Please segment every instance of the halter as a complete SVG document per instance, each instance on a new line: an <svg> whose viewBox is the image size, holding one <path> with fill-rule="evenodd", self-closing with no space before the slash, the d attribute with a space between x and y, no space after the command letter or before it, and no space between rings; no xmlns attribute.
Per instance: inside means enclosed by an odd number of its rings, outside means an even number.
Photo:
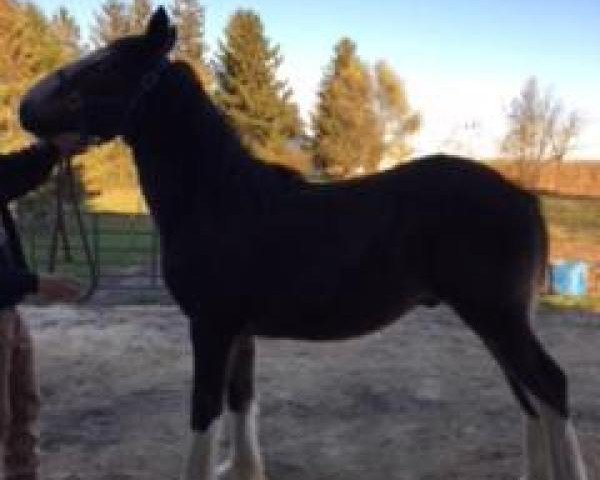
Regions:
<svg viewBox="0 0 600 480"><path fill-rule="evenodd" d="M153 69L143 75L139 84L140 87L138 91L133 97L124 113L118 128L117 132L124 132L131 118L142 102L145 96L154 90L160 80L162 75L170 64L167 58L163 56Z"/></svg>
<svg viewBox="0 0 600 480"><path fill-rule="evenodd" d="M146 95L153 91L170 63L166 57L162 57L152 69L143 75L139 83L139 87L124 111L120 121L116 130L116 135L122 135L131 119L133 115L139 107ZM80 131L81 136L90 144L95 144L102 143L103 139L90 134L86 115L83 115ZM81 106L86 112L93 109L93 102L87 101L79 96L77 106Z"/></svg>

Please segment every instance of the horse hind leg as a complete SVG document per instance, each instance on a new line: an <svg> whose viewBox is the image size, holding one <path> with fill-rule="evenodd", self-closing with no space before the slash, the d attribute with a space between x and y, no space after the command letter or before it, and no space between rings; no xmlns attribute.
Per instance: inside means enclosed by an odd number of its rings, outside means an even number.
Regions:
<svg viewBox="0 0 600 480"><path fill-rule="evenodd" d="M539 475L542 480L540 456L546 454L548 467L552 475L545 478L556 480L587 480L587 475L577 436L571 420L567 399L567 380L565 375L557 364L545 351L533 334L529 333L529 338L522 348L527 348L530 355L525 352L520 353L511 369L520 384L527 393L538 414L538 419L529 418L527 422L527 444L529 457L530 475ZM531 476L528 480L537 480L536 476ZM520 363L525 359L525 365Z"/></svg>
<svg viewBox="0 0 600 480"><path fill-rule="evenodd" d="M526 417L527 480L588 480L576 434L570 419L567 396L567 381L565 375L557 364L545 351L530 329L528 308L516 308L511 310L504 309L485 316L469 313L461 315L470 326L477 332L504 370L514 393L524 409Z"/></svg>
<svg viewBox="0 0 600 480"><path fill-rule="evenodd" d="M255 397L254 383L255 367L255 339L251 336L239 336L235 344L230 361L227 391L227 401L230 413L230 441L231 449L230 458L219 469L221 480L266 480L258 438L258 429L257 425L258 407Z"/></svg>
<svg viewBox="0 0 600 480"><path fill-rule="evenodd" d="M534 406L534 401L523 387L504 369L507 379L513 393L522 407L524 414L524 473L520 480L547 480L552 479L552 471L550 461L550 452L540 416L537 410Z"/></svg>
<svg viewBox="0 0 600 480"><path fill-rule="evenodd" d="M513 379L508 371L500 364L503 369L510 387L514 395L523 409L524 415L524 447L525 455L524 474L520 480L546 480L552 478L552 473L548 459L550 454L538 412L528 394L526 390L517 381Z"/></svg>

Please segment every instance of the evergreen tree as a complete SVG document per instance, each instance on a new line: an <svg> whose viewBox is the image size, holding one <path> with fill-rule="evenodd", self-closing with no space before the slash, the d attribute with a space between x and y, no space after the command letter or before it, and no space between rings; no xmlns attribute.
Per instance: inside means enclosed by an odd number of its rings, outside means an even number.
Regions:
<svg viewBox="0 0 600 480"><path fill-rule="evenodd" d="M92 42L95 47L102 47L125 35L130 34L130 20L128 14L126 5L123 1L117 0L107 0L102 5L100 11L95 14L95 25L92 26Z"/></svg>
<svg viewBox="0 0 600 480"><path fill-rule="evenodd" d="M419 113L412 111L408 101L404 84L388 64L382 61L374 67L376 112L379 118L380 126L383 136L383 160L389 165L393 165L409 157L413 152L408 142L408 138L418 132L421 126L421 117Z"/></svg>
<svg viewBox="0 0 600 480"><path fill-rule="evenodd" d="M69 59L76 59L81 53L81 34L80 29L74 18L69 12L65 6L61 6L57 12L52 18L51 27L54 33L60 42L64 55Z"/></svg>
<svg viewBox="0 0 600 480"><path fill-rule="evenodd" d="M274 161L285 161L287 145L290 139L297 137L302 133L302 126L297 107L292 101L292 92L287 83L277 78L277 71L283 60L278 46L272 46L265 34L261 19L255 12L248 10L239 10L230 19L225 31L225 38L219 45L218 64L218 77L220 88L217 94L217 100L227 116L240 133L244 142L263 158Z"/></svg>
<svg viewBox="0 0 600 480"><path fill-rule="evenodd" d="M130 7L129 16L129 24L128 29L130 33L138 34L144 32L153 9L152 4L150 0L134 0Z"/></svg>
<svg viewBox="0 0 600 480"><path fill-rule="evenodd" d="M185 61L191 65L205 86L212 87L214 80L208 67L205 60L207 47L204 41L205 35L205 14L204 9L197 0L175 0L171 9L174 22L177 27L177 42L174 51L174 57L178 60Z"/></svg>
<svg viewBox="0 0 600 480"><path fill-rule="evenodd" d="M320 89L317 110L313 117L314 144L313 148L316 167L332 176L343 177L376 170L382 158L383 144L383 133L375 111L373 87L368 69L357 56L355 43L344 37L335 47L335 54L327 70Z"/></svg>

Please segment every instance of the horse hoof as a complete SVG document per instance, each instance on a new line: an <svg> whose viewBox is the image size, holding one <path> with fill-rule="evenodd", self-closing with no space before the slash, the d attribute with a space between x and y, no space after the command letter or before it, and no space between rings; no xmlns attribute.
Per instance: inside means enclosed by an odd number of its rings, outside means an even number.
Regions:
<svg viewBox="0 0 600 480"><path fill-rule="evenodd" d="M227 462L218 467L218 480L267 480L262 467L256 465L252 466L235 465L230 462Z"/></svg>

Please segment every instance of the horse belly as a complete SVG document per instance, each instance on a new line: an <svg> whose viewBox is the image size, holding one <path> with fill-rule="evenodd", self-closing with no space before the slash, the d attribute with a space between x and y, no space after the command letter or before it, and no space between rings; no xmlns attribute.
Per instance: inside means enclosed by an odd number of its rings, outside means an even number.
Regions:
<svg viewBox="0 0 600 480"><path fill-rule="evenodd" d="M404 295L400 288L394 292L384 292L338 296L328 301L312 301L308 299L277 304L252 324L252 330L254 334L265 337L310 340L340 340L360 336L379 330L392 323L409 310L416 305L415 296Z"/></svg>

